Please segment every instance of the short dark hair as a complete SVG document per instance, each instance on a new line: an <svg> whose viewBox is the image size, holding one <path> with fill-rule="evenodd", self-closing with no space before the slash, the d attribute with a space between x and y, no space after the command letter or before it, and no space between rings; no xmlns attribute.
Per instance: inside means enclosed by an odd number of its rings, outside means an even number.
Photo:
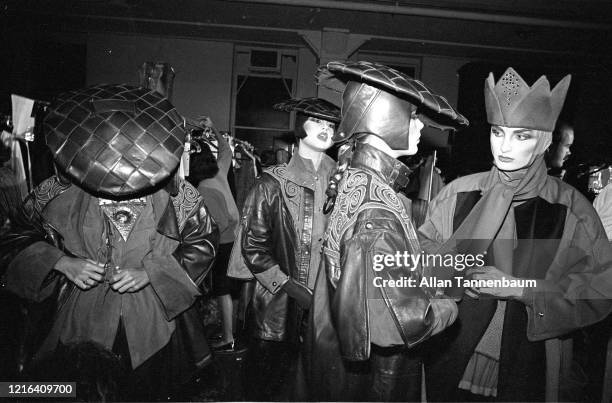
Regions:
<svg viewBox="0 0 612 403"><path fill-rule="evenodd" d="M304 123L308 120L309 116L306 115L298 112L296 113L295 124L295 128L294 133L297 143L301 139L302 139L308 136L304 128Z"/></svg>
<svg viewBox="0 0 612 403"><path fill-rule="evenodd" d="M552 144L557 144L561 142L562 140L562 135L565 129L569 128L573 128L573 127L569 122L561 120L559 120L556 125L552 133Z"/></svg>
<svg viewBox="0 0 612 403"><path fill-rule="evenodd" d="M214 177L218 173L219 169L217 161L208 144L202 141L198 141L198 145L201 151L196 153L190 154L190 160L188 181L195 186L202 180Z"/></svg>

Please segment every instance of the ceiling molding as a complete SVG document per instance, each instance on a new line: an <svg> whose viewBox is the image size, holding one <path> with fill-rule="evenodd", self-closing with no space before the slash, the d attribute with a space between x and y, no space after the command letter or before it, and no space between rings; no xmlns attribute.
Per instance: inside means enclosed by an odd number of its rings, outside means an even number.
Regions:
<svg viewBox="0 0 612 403"><path fill-rule="evenodd" d="M143 28L159 25L163 25L171 27L197 28L201 31L193 31L191 35L176 35L185 38L200 38L204 40L251 42L297 46L305 45L312 46L305 40L305 34L309 32L320 34L321 31L272 27L228 24L136 17L125 17L79 14L64 14L60 16L49 14L41 13L37 15L44 17L65 20L57 26L68 30L88 32L110 32L126 34L133 34L137 33L152 34L147 30L138 31L139 25ZM534 53L558 56L585 57L588 53L580 54L575 51L522 47L453 41L442 41L423 38L411 38L393 37L382 35L367 35L368 39L382 41L412 43L422 45L438 45L485 50ZM119 24L129 25L135 31L117 30ZM267 38L272 33L274 37ZM316 53L319 49L312 49Z"/></svg>
<svg viewBox="0 0 612 403"><path fill-rule="evenodd" d="M544 27L569 28L592 30L612 30L612 24L596 22L561 19L556 19L486 12L465 11L454 9L447 9L400 5L387 5L378 3L349 1L326 0L228 0L234 2L269 4L317 8L358 11L393 14L454 19L534 26Z"/></svg>

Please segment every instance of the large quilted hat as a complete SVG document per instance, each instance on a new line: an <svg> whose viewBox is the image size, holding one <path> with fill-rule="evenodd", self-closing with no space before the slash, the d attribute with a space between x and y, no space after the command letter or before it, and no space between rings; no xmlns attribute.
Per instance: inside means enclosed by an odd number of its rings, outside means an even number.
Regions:
<svg viewBox="0 0 612 403"><path fill-rule="evenodd" d="M166 180L178 166L182 154L185 137L182 118L171 103L159 93L142 88L125 85L99 85L65 93L58 96L52 104L44 121L47 143L58 166L75 182L95 194L115 199L138 195Z"/></svg>
<svg viewBox="0 0 612 403"><path fill-rule="evenodd" d="M340 110L337 106L326 100L320 98L312 97L311 98L295 99L291 99L274 105L274 109L281 110L288 112L295 111L305 115L326 120L337 123L340 121Z"/></svg>
<svg viewBox="0 0 612 403"><path fill-rule="evenodd" d="M401 72L387 66L376 63L364 61L348 62L332 61L318 70L317 77L319 83L335 91L342 92L348 81L357 81L381 89L409 102L417 107L420 113L425 115L436 126L443 128L455 128L461 126L466 126L470 123L466 118L454 109L444 97L434 93L420 81L412 78Z"/></svg>

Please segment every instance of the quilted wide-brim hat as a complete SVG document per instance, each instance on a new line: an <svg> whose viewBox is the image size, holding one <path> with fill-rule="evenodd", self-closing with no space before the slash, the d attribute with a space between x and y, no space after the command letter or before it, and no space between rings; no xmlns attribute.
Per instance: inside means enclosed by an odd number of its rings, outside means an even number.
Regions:
<svg viewBox="0 0 612 403"><path fill-rule="evenodd" d="M403 73L392 68L378 63L364 61L348 62L333 61L324 66L320 67L317 73L317 80L319 84L337 92L343 92L347 82L352 81L361 82L389 93L406 100L417 107L417 111L426 124L442 129L453 129L469 125L469 121L451 106L444 97L436 94L420 81L412 78Z"/></svg>
<svg viewBox="0 0 612 403"><path fill-rule="evenodd" d="M328 101L320 98L312 97L311 98L295 99L291 99L275 104L274 109L290 112L295 111L303 114L309 116L322 119L336 123L340 122L340 108Z"/></svg>
<svg viewBox="0 0 612 403"><path fill-rule="evenodd" d="M75 183L97 195L117 199L143 194L168 179L179 165L185 139L183 120L171 103L159 93L143 88L125 85L98 85L61 94L52 103L44 120L46 140L56 163Z"/></svg>

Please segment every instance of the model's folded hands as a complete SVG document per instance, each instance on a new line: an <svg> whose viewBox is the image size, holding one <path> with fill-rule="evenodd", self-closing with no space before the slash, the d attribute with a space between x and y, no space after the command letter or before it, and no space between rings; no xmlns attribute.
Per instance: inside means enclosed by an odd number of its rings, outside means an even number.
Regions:
<svg viewBox="0 0 612 403"><path fill-rule="evenodd" d="M105 270L105 265L90 259L75 258L67 256L64 256L55 264L54 269L63 274L80 289L84 290L88 290L96 286L104 280ZM128 269L121 269L119 268L115 270L110 282L111 288L115 291L120 293L140 291L150 283L149 277L146 271L142 268Z"/></svg>

